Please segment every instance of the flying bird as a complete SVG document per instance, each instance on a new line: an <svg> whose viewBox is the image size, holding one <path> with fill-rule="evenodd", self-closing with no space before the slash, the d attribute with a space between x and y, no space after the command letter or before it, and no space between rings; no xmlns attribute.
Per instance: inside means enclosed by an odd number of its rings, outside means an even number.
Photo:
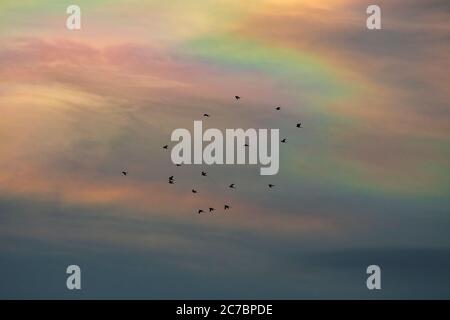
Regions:
<svg viewBox="0 0 450 320"><path fill-rule="evenodd" d="M200 209L198 210L198 214L203 213L204 213L204 211Z"/></svg>
<svg viewBox="0 0 450 320"><path fill-rule="evenodd" d="M301 125L301 123L297 123L296 127L298 128L302 128Z"/></svg>
<svg viewBox="0 0 450 320"><path fill-rule="evenodd" d="M209 211L210 213L216 209L213 208L209 208Z"/></svg>
<svg viewBox="0 0 450 320"><path fill-rule="evenodd" d="M286 143L286 138L285 138L281 140L281 143Z"/></svg>
<svg viewBox="0 0 450 320"><path fill-rule="evenodd" d="M125 177L128 173L127 171L122 171L122 173Z"/></svg>
<svg viewBox="0 0 450 320"><path fill-rule="evenodd" d="M231 184L230 183L229 188L235 189L235 184L233 184L235 183Z"/></svg>
<svg viewBox="0 0 450 320"><path fill-rule="evenodd" d="M225 204L224 206L224 210L226 210L230 209L230 206Z"/></svg>
<svg viewBox="0 0 450 320"><path fill-rule="evenodd" d="M235 96L235 99L238 100L242 97L239 96Z"/></svg>
<svg viewBox="0 0 450 320"><path fill-rule="evenodd" d="M197 193L197 190L193 189L192 188L192 193Z"/></svg>
<svg viewBox="0 0 450 320"><path fill-rule="evenodd" d="M268 184L269 189L270 188L272 188L276 185L272 184Z"/></svg>
<svg viewBox="0 0 450 320"><path fill-rule="evenodd" d="M205 117L210 117L210 115L206 113L202 115Z"/></svg>
<svg viewBox="0 0 450 320"><path fill-rule="evenodd" d="M169 184L174 184L174 181L173 180L169 180Z"/></svg>
<svg viewBox="0 0 450 320"><path fill-rule="evenodd" d="M274 108L277 110L280 110L282 108L278 106Z"/></svg>
<svg viewBox="0 0 450 320"><path fill-rule="evenodd" d="M168 145L164 145L163 147L164 149L168 149Z"/></svg>
<svg viewBox="0 0 450 320"><path fill-rule="evenodd" d="M178 165L178 167L182 165L180 164L176 164L177 167Z"/></svg>
<svg viewBox="0 0 450 320"><path fill-rule="evenodd" d="M170 175L169 180L173 180L174 176L171 176Z"/></svg>
<svg viewBox="0 0 450 320"><path fill-rule="evenodd" d="M202 176L207 176L207 173L203 171L201 173Z"/></svg>
<svg viewBox="0 0 450 320"><path fill-rule="evenodd" d="M244 144L245 147L249 147L249 144L245 143L247 144Z"/></svg>

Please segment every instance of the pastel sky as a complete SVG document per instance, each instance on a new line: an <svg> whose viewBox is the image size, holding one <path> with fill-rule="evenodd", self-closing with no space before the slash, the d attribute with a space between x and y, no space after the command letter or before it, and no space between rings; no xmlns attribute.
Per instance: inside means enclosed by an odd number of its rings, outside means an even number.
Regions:
<svg viewBox="0 0 450 320"><path fill-rule="evenodd" d="M0 248L0 298L316 298L450 298L450 6L447 0L375 1L382 8L382 30L371 31L366 28L366 7L374 1L348 0L319 1L307 0L200 0L196 1L92 0L64 1L46 0L0 1ZM258 166L174 166L162 146L170 143L170 133L177 128L192 129L194 120L201 120L204 113L212 114L203 124L205 128L278 128L289 143L280 146L280 172L274 176L260 176ZM83 291L75 293L65 289L66 266L78 263L83 271ZM383 271L383 291L374 293L365 287L367 265L379 264ZM82 30L70 31L65 28L66 8L73 3L82 7ZM217 207L216 214L197 215L198 208ZM221 209L226 202L233 208L225 214ZM170 175L177 177L174 186L166 182ZM199 176L202 169L208 171L208 178ZM238 185L236 191L226 188L231 183ZM277 186L267 191L268 182ZM302 121L302 130L294 126Z"/></svg>

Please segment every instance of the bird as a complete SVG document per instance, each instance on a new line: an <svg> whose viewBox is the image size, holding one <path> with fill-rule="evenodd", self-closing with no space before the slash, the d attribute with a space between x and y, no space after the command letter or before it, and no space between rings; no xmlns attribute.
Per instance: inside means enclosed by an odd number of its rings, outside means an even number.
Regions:
<svg viewBox="0 0 450 320"><path fill-rule="evenodd" d="M192 188L192 193L197 193L197 190L193 189Z"/></svg>
<svg viewBox="0 0 450 320"><path fill-rule="evenodd" d="M230 206L225 204L224 206L224 210L230 209Z"/></svg>
<svg viewBox="0 0 450 320"><path fill-rule="evenodd" d="M209 208L209 211L210 213L216 209L213 208Z"/></svg>
<svg viewBox="0 0 450 320"><path fill-rule="evenodd" d="M125 177L128 173L127 171L122 171L122 173Z"/></svg>
<svg viewBox="0 0 450 320"><path fill-rule="evenodd" d="M278 106L274 108L277 110L280 110L282 108Z"/></svg>
<svg viewBox="0 0 450 320"><path fill-rule="evenodd" d="M296 127L298 128L302 128L301 125L301 123L297 123Z"/></svg>
<svg viewBox="0 0 450 320"><path fill-rule="evenodd" d="M272 184L268 184L269 189L270 188L272 188L276 185Z"/></svg>
<svg viewBox="0 0 450 320"><path fill-rule="evenodd" d="M169 180L169 184L174 184L174 181L173 180Z"/></svg>
<svg viewBox="0 0 450 320"><path fill-rule="evenodd" d="M180 164L176 164L177 167L178 165L178 167L182 165Z"/></svg>
<svg viewBox="0 0 450 320"><path fill-rule="evenodd" d="M202 115L205 117L210 117L210 115L206 113Z"/></svg>
<svg viewBox="0 0 450 320"><path fill-rule="evenodd" d="M174 176L171 176L170 175L169 180L173 180Z"/></svg>
<svg viewBox="0 0 450 320"><path fill-rule="evenodd" d="M168 145L164 145L163 147L164 149L168 149Z"/></svg>
<svg viewBox="0 0 450 320"><path fill-rule="evenodd" d="M204 211L200 209L198 210L198 214L203 213L204 213Z"/></svg>
<svg viewBox="0 0 450 320"><path fill-rule="evenodd" d="M235 183L231 184L230 183L229 188L235 189L235 184L233 184Z"/></svg>
<svg viewBox="0 0 450 320"><path fill-rule="evenodd" d="M285 138L281 140L281 143L286 143L286 138Z"/></svg>
<svg viewBox="0 0 450 320"><path fill-rule="evenodd" d="M207 173L203 171L201 173L202 176L207 176Z"/></svg>
<svg viewBox="0 0 450 320"><path fill-rule="evenodd" d="M238 100L242 97L236 95L235 98L237 100Z"/></svg>
<svg viewBox="0 0 450 320"><path fill-rule="evenodd" d="M245 143L247 144L244 144L245 147L249 147L249 144Z"/></svg>

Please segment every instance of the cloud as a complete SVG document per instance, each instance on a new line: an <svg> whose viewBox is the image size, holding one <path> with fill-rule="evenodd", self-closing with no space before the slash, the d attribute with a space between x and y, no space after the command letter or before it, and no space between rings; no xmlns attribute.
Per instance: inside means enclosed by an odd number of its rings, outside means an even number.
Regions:
<svg viewBox="0 0 450 320"><path fill-rule="evenodd" d="M448 74L449 6L447 1L381 1L383 30L370 33L365 27L367 2L352 0L326 1L263 1L256 3L237 1L163 2L102 3L94 0L83 5L83 16L88 17L79 33L69 33L61 22L62 5L47 1L3 5L5 17L0 36L0 113L0 230L2 235L0 261L12 262L0 268L12 274L21 269L31 283L43 284L32 270L41 270L42 279L51 279L52 288L40 294L33 286L30 296L60 297L58 270L74 257L88 266L88 280L93 285L86 297L190 297L266 297L269 291L276 297L368 297L359 268L373 257L385 263L394 289L382 297L443 297L448 293L435 276L431 280L437 291L418 279L420 271L412 267L407 277L413 277L415 292L405 292L401 269L422 260L428 273L439 273L447 263L449 171ZM189 128L205 112L213 115L204 124L205 128L279 128L289 142L280 149L280 174L262 178L253 166L173 166L163 145L167 144L174 128ZM0 295L25 297L27 289L9 278ZM233 206L229 213L197 215L197 208L222 207L225 202ZM167 185L169 175L176 175L176 185ZM216 276L224 280L220 287L213 287ZM238 185L236 192L225 188L230 182ZM199 177L200 170L208 170L208 180ZM281 113L273 114L273 106L282 105ZM274 183L277 187L268 193L267 183ZM189 192L193 186L200 191L195 197ZM122 295L105 287L121 288ZM238 103L232 98L237 94L243 97ZM396 282L388 271L395 269ZM126 178L119 173L124 170L130 171ZM146 282L156 282L150 290ZM305 128L294 128L299 121Z"/></svg>

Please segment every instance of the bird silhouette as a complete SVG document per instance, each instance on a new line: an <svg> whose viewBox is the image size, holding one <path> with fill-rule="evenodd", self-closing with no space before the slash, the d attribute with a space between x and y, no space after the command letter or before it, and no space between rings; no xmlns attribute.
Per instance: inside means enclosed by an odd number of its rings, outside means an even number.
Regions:
<svg viewBox="0 0 450 320"><path fill-rule="evenodd" d="M169 184L174 184L174 176L170 176L169 179ZM224 204L224 210L228 210L231 208L229 204ZM233 183L229 185L229 188L234 189L236 189L236 185ZM295 124L297 128L302 128L302 123L300 122ZM214 210L215 212L215 208L211 207L209 207L209 213L213 213ZM203 117L209 118L211 114L205 113L204 112ZM275 110L280 111L282 107L278 106L274 106ZM203 171L201 171L201 175L206 177L207 176L207 172ZM276 185L272 184L268 184L269 189L272 189ZM195 194L199 192L195 188L190 191ZM199 214L206 212L202 209L198 209L198 214ZM287 138L283 138L280 143L285 143L287 142ZM240 100L242 98L238 95L234 96L236 100ZM125 176L129 173L126 171L122 171L123 176L124 175ZM245 143L243 147L249 147L249 143ZM168 145L164 145L162 149L168 149ZM175 163L177 167L183 165L180 163Z"/></svg>
<svg viewBox="0 0 450 320"><path fill-rule="evenodd" d="M301 123L297 123L296 127L298 128L302 128L301 125Z"/></svg>
<svg viewBox="0 0 450 320"><path fill-rule="evenodd" d="M125 177L128 173L127 171L122 171L122 173Z"/></svg>

